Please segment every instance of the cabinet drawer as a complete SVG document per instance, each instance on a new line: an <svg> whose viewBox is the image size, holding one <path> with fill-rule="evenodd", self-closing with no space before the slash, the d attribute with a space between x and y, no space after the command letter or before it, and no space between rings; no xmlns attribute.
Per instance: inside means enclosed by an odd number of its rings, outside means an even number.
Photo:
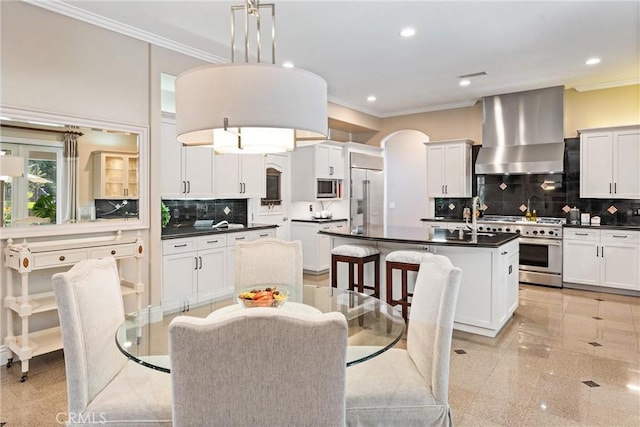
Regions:
<svg viewBox="0 0 640 427"><path fill-rule="evenodd" d="M582 229L573 229L563 228L563 238L566 240L600 240L600 230Z"/></svg>
<svg viewBox="0 0 640 427"><path fill-rule="evenodd" d="M45 268L48 267L63 266L77 263L78 262L87 259L88 255L88 250L71 250L67 251L45 252L34 254L33 261L34 264L33 269Z"/></svg>
<svg viewBox="0 0 640 427"><path fill-rule="evenodd" d="M135 256L135 245L116 245L112 246L102 247L90 249L89 254L89 258L101 258L103 257L112 256L116 258L129 257Z"/></svg>
<svg viewBox="0 0 640 427"><path fill-rule="evenodd" d="M163 241L163 255L166 255L180 253L194 251L197 249L197 245L195 239L174 239Z"/></svg>
<svg viewBox="0 0 640 427"><path fill-rule="evenodd" d="M197 246L198 250L210 249L211 248L226 247L227 243L227 236L223 235L209 235L198 238Z"/></svg>
<svg viewBox="0 0 640 427"><path fill-rule="evenodd" d="M635 243L640 242L640 232L631 231L623 230L619 231L613 230L602 230L601 233L602 233L601 237L603 242L631 242Z"/></svg>

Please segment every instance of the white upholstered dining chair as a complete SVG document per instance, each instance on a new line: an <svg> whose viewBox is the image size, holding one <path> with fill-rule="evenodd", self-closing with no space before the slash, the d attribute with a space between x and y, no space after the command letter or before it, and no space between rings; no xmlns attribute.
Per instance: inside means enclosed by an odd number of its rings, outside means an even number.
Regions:
<svg viewBox="0 0 640 427"><path fill-rule="evenodd" d="M237 291L259 284L286 284L294 290L299 295L292 295L292 299L296 299L301 303L303 283L303 271L302 246L300 240L289 241L273 238L262 238L253 241L237 243L235 253L235 287Z"/></svg>
<svg viewBox="0 0 640 427"><path fill-rule="evenodd" d="M243 427L250 426L342 426L345 419L345 380L347 337L348 328L345 317L337 312L312 314L271 308L258 307L232 311L214 312L205 319L183 316L176 317L169 326L169 348L173 394L173 422L176 427L218 425Z"/></svg>
<svg viewBox="0 0 640 427"><path fill-rule="evenodd" d="M451 424L450 411L448 403L449 364L454 316L461 279L461 270L453 266L447 257L436 255L420 263L414 290L407 334L407 350L394 348L372 359L348 368L347 373L346 410L347 426L445 426Z"/></svg>
<svg viewBox="0 0 640 427"><path fill-rule="evenodd" d="M86 425L98 423L107 425L136 426L171 426L171 392L170 375L145 367L127 359L116 346L115 337L116 330L125 319L119 276L115 260L108 258L79 261L69 271L53 275L52 280L58 311L63 342L66 374L68 406L68 425Z"/></svg>

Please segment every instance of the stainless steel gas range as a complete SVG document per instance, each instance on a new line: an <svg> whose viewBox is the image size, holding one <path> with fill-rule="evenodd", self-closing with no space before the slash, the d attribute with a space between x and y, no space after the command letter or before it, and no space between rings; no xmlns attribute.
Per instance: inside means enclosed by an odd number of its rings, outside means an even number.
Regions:
<svg viewBox="0 0 640 427"><path fill-rule="evenodd" d="M511 232L520 233L520 250L519 261L520 265L519 276L520 282L558 287L562 287L562 224L566 223L565 218L538 218L536 222L526 221L523 217L509 216L492 216L488 215L478 221L478 231Z"/></svg>

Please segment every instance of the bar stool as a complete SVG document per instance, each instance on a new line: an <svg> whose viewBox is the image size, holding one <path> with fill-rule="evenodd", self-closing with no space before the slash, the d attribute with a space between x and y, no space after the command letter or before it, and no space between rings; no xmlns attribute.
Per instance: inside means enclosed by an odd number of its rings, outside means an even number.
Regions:
<svg viewBox="0 0 640 427"><path fill-rule="evenodd" d="M408 309L411 305L412 293L408 292L408 271L418 272L421 262L434 255L428 252L405 250L398 250L390 253L385 257L386 265L386 303L392 306L401 305L403 318L408 321ZM399 299L394 299L393 294L393 270L401 270L401 294Z"/></svg>
<svg viewBox="0 0 640 427"><path fill-rule="evenodd" d="M375 247L363 245L349 245L345 244L333 248L331 252L332 265L331 272L331 283L332 287L337 288L337 280L338 276L337 267L338 262L348 263L349 267L349 275L348 290L356 290L362 294L365 289L373 291L373 296L379 297L380 293L380 251ZM374 282L373 286L364 284L364 265L370 262L374 262ZM354 266L358 266L358 275L357 282L355 281Z"/></svg>

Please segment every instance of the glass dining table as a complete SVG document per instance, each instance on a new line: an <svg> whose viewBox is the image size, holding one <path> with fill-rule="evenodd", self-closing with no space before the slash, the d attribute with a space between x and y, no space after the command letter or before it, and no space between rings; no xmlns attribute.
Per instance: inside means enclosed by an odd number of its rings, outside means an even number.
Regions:
<svg viewBox="0 0 640 427"><path fill-rule="evenodd" d="M289 290L289 298L285 304L273 310L290 310L320 313L333 312L342 312L347 319L348 331L347 366L358 364L381 354L396 344L403 336L405 329L405 322L399 311L378 298L352 291L324 286L306 285L296 290L279 284L278 288ZM185 311L162 312L155 306L127 316L116 332L115 340L120 351L130 359L147 367L169 373L170 369L168 337L168 328L172 319L180 315L199 317L205 317L214 311L251 310L230 299L220 301L210 301Z"/></svg>

